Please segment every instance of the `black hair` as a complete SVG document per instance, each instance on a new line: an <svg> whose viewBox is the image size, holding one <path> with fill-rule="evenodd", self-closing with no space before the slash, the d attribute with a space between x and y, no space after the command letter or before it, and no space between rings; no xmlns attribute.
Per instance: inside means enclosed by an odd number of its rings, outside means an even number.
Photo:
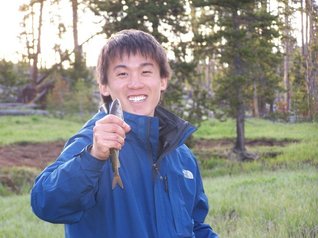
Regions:
<svg viewBox="0 0 318 238"><path fill-rule="evenodd" d="M112 60L117 57L123 57L124 54L130 55L134 55L140 53L142 56L149 57L155 61L159 65L160 75L161 78L170 78L171 74L171 69L165 51L158 41L150 34L142 31L133 29L123 30L111 36L103 47L99 56L96 70L98 83L100 84L107 85L108 81L107 74L109 65ZM108 108L112 100L110 96L105 96L101 95L103 101Z"/></svg>

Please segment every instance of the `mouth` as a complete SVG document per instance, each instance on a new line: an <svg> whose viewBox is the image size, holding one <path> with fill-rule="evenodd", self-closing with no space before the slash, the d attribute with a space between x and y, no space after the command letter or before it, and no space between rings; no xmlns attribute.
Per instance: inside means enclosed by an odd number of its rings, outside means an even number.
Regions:
<svg viewBox="0 0 318 238"><path fill-rule="evenodd" d="M145 101L147 97L146 95L138 95L134 96L129 96L128 99L130 102L136 103Z"/></svg>

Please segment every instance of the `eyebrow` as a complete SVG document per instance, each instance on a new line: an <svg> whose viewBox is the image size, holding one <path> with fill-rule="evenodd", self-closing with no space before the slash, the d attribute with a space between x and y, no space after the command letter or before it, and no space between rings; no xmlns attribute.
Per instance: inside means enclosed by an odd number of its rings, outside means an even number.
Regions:
<svg viewBox="0 0 318 238"><path fill-rule="evenodd" d="M147 66L154 66L154 64L149 62L144 62L146 63L143 63L138 66L139 68ZM128 66L123 64L118 64L120 65L117 65L112 69L115 70L119 68L128 68Z"/></svg>
<svg viewBox="0 0 318 238"><path fill-rule="evenodd" d="M140 66L140 67L149 66L154 66L154 64L149 62L144 62L146 63L142 63Z"/></svg>

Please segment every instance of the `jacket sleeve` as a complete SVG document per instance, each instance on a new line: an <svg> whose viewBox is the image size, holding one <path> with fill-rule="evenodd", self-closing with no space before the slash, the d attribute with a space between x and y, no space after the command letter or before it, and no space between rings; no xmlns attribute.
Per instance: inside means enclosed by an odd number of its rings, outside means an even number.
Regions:
<svg viewBox="0 0 318 238"><path fill-rule="evenodd" d="M85 133L85 128L82 132L70 139L58 159L51 165L46 168L36 179L31 192L31 205L34 213L41 219L54 223L74 223L80 220L84 210L93 207L95 203L95 195L98 188L98 182L102 172L105 162L98 160L91 156L88 151L88 147L92 139L89 133Z"/></svg>
<svg viewBox="0 0 318 238"><path fill-rule="evenodd" d="M195 237L198 238L218 238L218 236L213 230L210 225L204 223L204 221L207 215L209 210L208 199L204 192L202 181L199 169L197 168L197 192L196 199L193 211L194 229Z"/></svg>

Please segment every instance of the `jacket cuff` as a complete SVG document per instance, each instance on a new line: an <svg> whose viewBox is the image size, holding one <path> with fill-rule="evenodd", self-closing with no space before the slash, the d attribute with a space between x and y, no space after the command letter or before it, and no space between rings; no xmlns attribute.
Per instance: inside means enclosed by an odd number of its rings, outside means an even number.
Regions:
<svg viewBox="0 0 318 238"><path fill-rule="evenodd" d="M89 145L85 147L79 155L81 159L81 165L84 170L87 170L98 171L102 172L104 166L106 161L102 160L100 160L96 158L90 154L90 149L92 145Z"/></svg>

